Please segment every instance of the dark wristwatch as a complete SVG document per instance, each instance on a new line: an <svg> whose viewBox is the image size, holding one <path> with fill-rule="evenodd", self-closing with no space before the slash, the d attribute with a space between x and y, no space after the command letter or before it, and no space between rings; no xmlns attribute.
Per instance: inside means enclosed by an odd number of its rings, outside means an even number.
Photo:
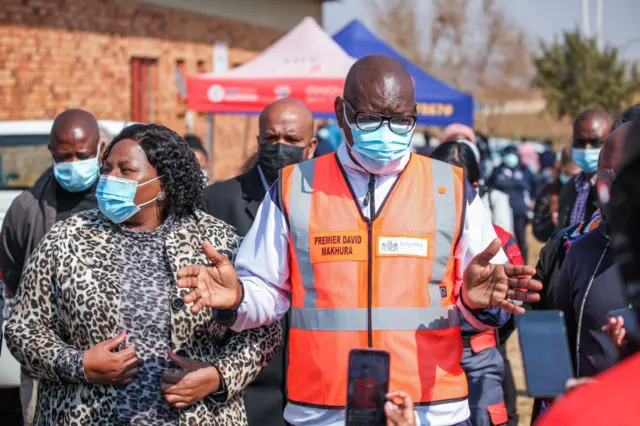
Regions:
<svg viewBox="0 0 640 426"><path fill-rule="evenodd" d="M237 317L237 311L244 301L245 295L245 291L244 286L241 280L237 280L241 289L241 298L238 304L234 308L230 309L218 309L214 311L214 319L217 323L226 327L230 327L234 324Z"/></svg>

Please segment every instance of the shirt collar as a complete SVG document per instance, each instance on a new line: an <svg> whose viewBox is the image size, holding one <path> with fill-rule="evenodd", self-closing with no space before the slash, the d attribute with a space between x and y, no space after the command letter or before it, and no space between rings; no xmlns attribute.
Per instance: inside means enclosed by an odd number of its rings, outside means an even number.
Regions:
<svg viewBox="0 0 640 426"><path fill-rule="evenodd" d="M261 180L263 186L266 192L269 192L270 188L270 187L259 164L257 166L258 170Z"/></svg>
<svg viewBox="0 0 640 426"><path fill-rule="evenodd" d="M589 183L589 185L595 185L597 178L597 173L589 180L587 180L586 175L584 172L580 172L575 178L575 185L577 188L584 184L585 183Z"/></svg>
<svg viewBox="0 0 640 426"><path fill-rule="evenodd" d="M341 164L347 169L363 174L369 174L369 172L356 163L353 159L349 154L346 142L344 142L337 148L337 156ZM409 161L411 156L411 152L407 152L401 159L396 166L389 170L385 171L384 175L396 175L402 172L406 167Z"/></svg>

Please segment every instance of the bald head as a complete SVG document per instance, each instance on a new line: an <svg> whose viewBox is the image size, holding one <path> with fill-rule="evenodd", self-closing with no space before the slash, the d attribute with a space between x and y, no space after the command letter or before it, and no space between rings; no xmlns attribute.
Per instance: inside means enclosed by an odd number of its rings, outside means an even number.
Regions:
<svg viewBox="0 0 640 426"><path fill-rule="evenodd" d="M640 117L640 104L635 104L624 111L614 122L612 126L612 130L615 130L623 124L629 122L635 121L636 119Z"/></svg>
<svg viewBox="0 0 640 426"><path fill-rule="evenodd" d="M49 148L56 163L78 161L88 159L94 157L98 154L98 147L100 139L100 133L97 121L91 112L79 109L70 109L61 113L55 118L50 135L50 143Z"/></svg>
<svg viewBox="0 0 640 426"><path fill-rule="evenodd" d="M631 132L631 123L626 123L619 126L606 140L601 149L598 163L597 180L598 194L605 217L611 217L612 207L609 202L610 196L610 188L612 183L615 179L617 169L622 161L624 145Z"/></svg>
<svg viewBox="0 0 640 426"><path fill-rule="evenodd" d="M624 145L631 131L631 123L626 123L621 125L612 133L610 135L605 142L602 147L598 166L599 172L603 169L615 170L621 162Z"/></svg>
<svg viewBox="0 0 640 426"><path fill-rule="evenodd" d="M623 145L621 159L617 166L617 170L620 171L626 168L633 168L640 163L640 120L636 120L628 123L629 130Z"/></svg>
<svg viewBox="0 0 640 426"><path fill-rule="evenodd" d="M370 55L362 58L355 62L347 75L344 88L344 98L358 111L376 112L385 115L398 115L404 112L411 114L415 109L415 93L412 78L402 63L388 56L382 55Z"/></svg>
<svg viewBox="0 0 640 426"><path fill-rule="evenodd" d="M600 148L603 143L610 135L613 122L612 118L606 111L595 109L591 109L583 112L575 119L573 126L573 148L588 149Z"/></svg>
<svg viewBox="0 0 640 426"><path fill-rule="evenodd" d="M311 137L313 133L314 122L312 113L306 105L300 101L292 98L282 98L268 105L261 113L259 117L259 126L260 134L274 123L282 123L287 122L292 125L295 123L299 129L298 130L303 132Z"/></svg>
<svg viewBox="0 0 640 426"><path fill-rule="evenodd" d="M314 136L314 124L312 112L300 101L290 98L284 98L276 101L266 107L259 116L259 134L257 138L260 152L258 157L262 167L263 171L269 169L271 175L266 178L272 182L277 178L277 170L286 164L285 158L281 158L284 147L280 146L278 150L270 148L264 148L269 145L282 144L291 145L303 149L302 160L312 159L318 141ZM278 165L270 168L269 163Z"/></svg>
<svg viewBox="0 0 640 426"><path fill-rule="evenodd" d="M344 88L343 98L337 97L334 103L334 108L338 122L344 133L348 144L353 146L353 137L349 123L355 124L357 113L373 113L384 116L416 116L415 92L412 78L402 63L390 57L383 55L370 55L362 58L355 62L347 75Z"/></svg>

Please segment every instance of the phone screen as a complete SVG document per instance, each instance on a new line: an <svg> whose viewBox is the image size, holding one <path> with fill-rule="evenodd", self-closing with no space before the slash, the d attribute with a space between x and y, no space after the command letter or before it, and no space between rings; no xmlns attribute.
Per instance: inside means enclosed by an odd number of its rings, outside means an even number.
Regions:
<svg viewBox="0 0 640 426"><path fill-rule="evenodd" d="M385 396L388 392L389 382L390 357L388 352L375 350L358 350L351 350L349 357L346 420L347 426L386 425L386 417L384 411Z"/></svg>
<svg viewBox="0 0 640 426"><path fill-rule="evenodd" d="M621 308L623 309L618 309L608 312L609 317L622 317L624 320L624 327L628 333L633 334L638 331L638 323L637 316L634 310L630 308Z"/></svg>
<svg viewBox="0 0 640 426"><path fill-rule="evenodd" d="M564 393L566 381L574 376L573 369L567 338L564 316L560 310L530 312L521 316L518 323L519 339L523 360L528 394L533 397L554 397Z"/></svg>

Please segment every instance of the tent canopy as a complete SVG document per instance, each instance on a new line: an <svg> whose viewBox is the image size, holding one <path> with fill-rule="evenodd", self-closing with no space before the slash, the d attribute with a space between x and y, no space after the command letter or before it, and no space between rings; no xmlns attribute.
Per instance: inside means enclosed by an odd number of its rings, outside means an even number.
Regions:
<svg viewBox="0 0 640 426"><path fill-rule="evenodd" d="M281 97L290 97L298 99L306 104L317 117L334 117L333 104L336 96L342 96L344 81L349 69L355 60L347 55L344 51L318 24L313 18L308 17L254 59L223 74L207 74L188 77L188 108L196 111L226 113L243 113L254 114L259 113L268 105Z"/></svg>
<svg viewBox="0 0 640 426"><path fill-rule="evenodd" d="M424 125L444 126L457 122L473 126L473 99L471 95L461 92L439 81L402 56L374 34L357 20L353 20L332 37L350 56L358 59L365 56L376 54L383 54L394 58L403 63L414 79L419 118L418 123Z"/></svg>

